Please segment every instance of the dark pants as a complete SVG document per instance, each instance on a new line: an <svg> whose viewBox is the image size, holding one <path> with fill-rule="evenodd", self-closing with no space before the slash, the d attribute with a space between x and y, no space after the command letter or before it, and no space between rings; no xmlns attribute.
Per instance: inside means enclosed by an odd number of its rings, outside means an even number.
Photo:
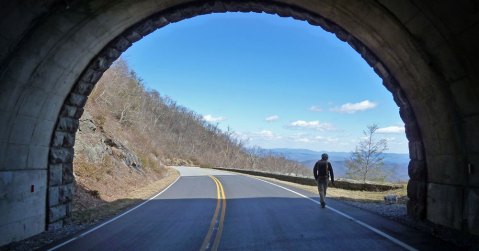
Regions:
<svg viewBox="0 0 479 251"><path fill-rule="evenodd" d="M320 201L322 205L325 201L326 193L328 185L328 177L326 176L324 177L318 177L317 181L319 196L320 194Z"/></svg>

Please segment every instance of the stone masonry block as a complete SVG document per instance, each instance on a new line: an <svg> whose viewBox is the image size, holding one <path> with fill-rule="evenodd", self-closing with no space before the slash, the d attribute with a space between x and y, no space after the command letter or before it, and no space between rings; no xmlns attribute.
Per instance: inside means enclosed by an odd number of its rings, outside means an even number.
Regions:
<svg viewBox="0 0 479 251"><path fill-rule="evenodd" d="M94 67L89 67L81 76L81 80L88 83L95 83L100 79L103 74L103 71L99 71L92 68Z"/></svg>
<svg viewBox="0 0 479 251"><path fill-rule="evenodd" d="M394 90L396 91L391 94L393 94L393 98L396 103L399 107L404 107L409 106L409 103L406 97L406 94L402 91L403 90L398 88L398 89Z"/></svg>
<svg viewBox="0 0 479 251"><path fill-rule="evenodd" d="M66 132L56 131L53 138L52 142L52 146L55 147L73 147L75 142L75 135L72 133Z"/></svg>
<svg viewBox="0 0 479 251"><path fill-rule="evenodd" d="M425 160L423 145L424 144L420 141L409 141L408 145L409 147L409 155L411 160L417 160L421 161Z"/></svg>
<svg viewBox="0 0 479 251"><path fill-rule="evenodd" d="M66 99L66 104L73 106L80 107L84 107L85 104L87 100L87 96L82 95L74 93L70 93L70 94L67 100Z"/></svg>
<svg viewBox="0 0 479 251"><path fill-rule="evenodd" d="M336 36L336 37L342 41L346 42L350 36L349 33L340 27L338 26L334 26L333 28L333 32Z"/></svg>
<svg viewBox="0 0 479 251"><path fill-rule="evenodd" d="M210 5L211 7L211 11L215 13L224 13L228 11L228 10L225 6L224 2L216 1L215 1ZM165 17L172 22L174 22L181 21L181 17L173 18L170 19L170 16Z"/></svg>
<svg viewBox="0 0 479 251"><path fill-rule="evenodd" d="M424 219L426 215L426 204L424 203L420 203L416 201L410 200L408 200L407 205L407 214L412 217L416 219Z"/></svg>
<svg viewBox="0 0 479 251"><path fill-rule="evenodd" d="M169 24L170 23L166 18L162 16L159 16L153 19L154 26L158 28L157 29L165 26Z"/></svg>
<svg viewBox="0 0 479 251"><path fill-rule="evenodd" d="M49 207L53 207L60 204L59 195L59 188L58 186L48 187L48 203Z"/></svg>
<svg viewBox="0 0 479 251"><path fill-rule="evenodd" d="M73 170L73 164L71 163L63 163L62 168L62 183L64 184L68 184L72 183L74 179Z"/></svg>
<svg viewBox="0 0 479 251"><path fill-rule="evenodd" d="M131 42L129 43L133 43L140 40L140 39L144 37L141 34L134 30L131 30L131 31L126 34L125 33L125 38L129 41Z"/></svg>
<svg viewBox="0 0 479 251"><path fill-rule="evenodd" d="M420 203L425 203L427 194L427 189L426 182L424 181L409 180L407 187L407 192L408 198L409 198L414 201Z"/></svg>
<svg viewBox="0 0 479 251"><path fill-rule="evenodd" d="M347 42L351 47L362 55L362 53L361 53L364 47L364 46L359 40L354 37L350 36L347 41ZM378 62L377 61L372 64L371 64L367 61L370 66L376 65L374 64Z"/></svg>
<svg viewBox="0 0 479 251"><path fill-rule="evenodd" d="M60 117L70 117L75 119L79 119L84 110L83 109L83 108L64 104L62 108L60 113Z"/></svg>
<svg viewBox="0 0 479 251"><path fill-rule="evenodd" d="M431 222L452 228L461 229L463 214L462 202L463 198L463 192L461 187L431 183L428 184L427 211L427 217Z"/></svg>
<svg viewBox="0 0 479 251"><path fill-rule="evenodd" d="M399 89L400 88L398 83L396 79L390 75L388 76L390 77L385 77L381 78L383 79L382 83L385 88L392 93L395 93L397 89Z"/></svg>
<svg viewBox="0 0 479 251"><path fill-rule="evenodd" d="M58 205L49 208L49 217L48 221L51 222L55 222L66 217L66 206L64 205Z"/></svg>
<svg viewBox="0 0 479 251"><path fill-rule="evenodd" d="M419 130L417 123L414 122L416 121L407 121L407 123L405 123L405 130L406 136L409 141L417 141L421 140L421 138Z"/></svg>
<svg viewBox="0 0 479 251"><path fill-rule="evenodd" d="M121 54L120 51L116 50L115 48L107 47L101 53L101 55L106 57L113 61L119 58Z"/></svg>
<svg viewBox="0 0 479 251"><path fill-rule="evenodd" d="M149 34L154 31L157 27L154 24L152 20L148 20L139 24L132 28L135 30L135 31L143 36L145 36Z"/></svg>
<svg viewBox="0 0 479 251"><path fill-rule="evenodd" d="M415 124L416 120L414 113L411 107L400 107L399 112L401 119L407 124L411 123ZM416 125L415 127L417 127Z"/></svg>
<svg viewBox="0 0 479 251"><path fill-rule="evenodd" d="M425 161L413 160L412 159L409 163L408 168L408 173L411 180L420 181L425 181L427 177L427 172L426 165Z"/></svg>
<svg viewBox="0 0 479 251"><path fill-rule="evenodd" d="M71 163L73 160L74 151L73 148L53 147L50 150L50 163L54 164L59 163Z"/></svg>
<svg viewBox="0 0 479 251"><path fill-rule="evenodd" d="M262 13L266 11L266 8L267 10L269 6L267 5L265 5L259 2L249 2L249 7L250 11L251 11L255 13ZM210 14L208 13L203 11L204 14ZM318 16L313 16L316 17Z"/></svg>
<svg viewBox="0 0 479 251"><path fill-rule="evenodd" d="M95 58L93 64L92 64L94 69L98 71L104 72L105 71L109 68L113 61L113 60L104 56L100 56Z"/></svg>
<svg viewBox="0 0 479 251"><path fill-rule="evenodd" d="M379 61L375 54L364 46L362 46L360 51L359 51L361 55L370 66L372 66L374 65Z"/></svg>
<svg viewBox="0 0 479 251"><path fill-rule="evenodd" d="M388 70L387 70L386 66L384 66L380 61L373 66L373 68L377 75L383 79L388 79L390 75ZM390 91L392 91L391 89Z"/></svg>
<svg viewBox="0 0 479 251"><path fill-rule="evenodd" d="M95 86L91 83L86 82L82 81L78 81L75 86L73 90L73 92L80 95L87 96L90 94L94 87Z"/></svg>
<svg viewBox="0 0 479 251"><path fill-rule="evenodd" d="M77 130L79 125L79 121L76 119L65 117L61 117L58 122L57 129L57 130L61 131L66 132L76 133Z"/></svg>
<svg viewBox="0 0 479 251"><path fill-rule="evenodd" d="M110 46L114 48L120 52L123 52L127 50L132 44L129 40L122 36L119 37L115 39L115 40L111 42Z"/></svg>
<svg viewBox="0 0 479 251"><path fill-rule="evenodd" d="M65 204L72 201L73 193L73 184L69 183L71 184L63 185L58 187L58 199L61 204Z"/></svg>
<svg viewBox="0 0 479 251"><path fill-rule="evenodd" d="M183 14L182 13L177 11L172 11L174 12L169 12L164 14L164 17L171 23L179 22L180 21L184 20ZM226 13L226 8L224 8L225 10ZM220 10L219 12L221 12Z"/></svg>
<svg viewBox="0 0 479 251"><path fill-rule="evenodd" d="M294 8L288 8L288 15L294 19L304 21L306 21L308 16L305 11ZM344 36L346 39L341 41L346 41L348 36L349 34L345 30L338 26L336 27L340 29L339 31L338 29L338 33L342 33L341 35L345 34L345 36Z"/></svg>
<svg viewBox="0 0 479 251"><path fill-rule="evenodd" d="M62 184L62 177L63 175L62 164L50 164L49 167L49 186L57 186Z"/></svg>

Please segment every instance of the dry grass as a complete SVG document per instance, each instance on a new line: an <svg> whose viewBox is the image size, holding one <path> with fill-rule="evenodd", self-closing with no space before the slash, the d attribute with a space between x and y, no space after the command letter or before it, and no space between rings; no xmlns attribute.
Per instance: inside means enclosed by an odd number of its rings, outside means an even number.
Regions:
<svg viewBox="0 0 479 251"><path fill-rule="evenodd" d="M380 203L384 201L384 196L386 195L393 194L398 196L398 204L406 204L407 200L407 186L403 185L402 189L398 189L380 192L364 191L354 191L336 188L332 186L328 187L327 194L328 197L333 198L352 201L374 203ZM266 177L257 177L266 180L284 184L293 187L297 188L313 193L318 194L318 190L316 186L303 185L299 184L275 179Z"/></svg>

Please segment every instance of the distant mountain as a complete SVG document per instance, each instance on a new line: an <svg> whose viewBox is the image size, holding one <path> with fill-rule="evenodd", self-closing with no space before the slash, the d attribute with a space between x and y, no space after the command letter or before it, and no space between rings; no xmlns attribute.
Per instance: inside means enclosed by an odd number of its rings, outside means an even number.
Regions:
<svg viewBox="0 0 479 251"><path fill-rule="evenodd" d="M281 155L288 159L302 163L303 165L312 169L316 161L321 158L321 154L325 152L329 155L329 159L334 169L336 177L344 177L346 173L346 169L345 162L349 157L351 153L349 152L339 152L319 151L315 151L307 149L273 148L275 149L265 149L266 151L270 151L274 154ZM409 180L408 172L409 154L388 153L384 153L385 168L396 169L396 175L389 180L391 181L405 181Z"/></svg>

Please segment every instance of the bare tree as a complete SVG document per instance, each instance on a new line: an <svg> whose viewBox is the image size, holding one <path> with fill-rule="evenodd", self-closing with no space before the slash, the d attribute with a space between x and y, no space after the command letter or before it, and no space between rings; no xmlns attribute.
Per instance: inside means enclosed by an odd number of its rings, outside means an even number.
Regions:
<svg viewBox="0 0 479 251"><path fill-rule="evenodd" d="M140 151L146 160L150 153L160 159L174 159L189 160L198 165L214 167L242 168L284 173L302 172L306 170L299 163L288 160L281 156L263 152L259 147L249 151L240 139L235 138L233 130L222 131L217 124L212 124L205 121L202 116L187 108L180 106L172 99L153 90L147 90L144 86L140 77L130 69L127 62L120 58L104 74L95 87L87 104L87 108L94 117L103 117L109 123L108 130L115 131L123 136L125 142L129 142L136 152Z"/></svg>
<svg viewBox="0 0 479 251"><path fill-rule="evenodd" d="M363 131L364 137L356 147L354 152L352 152L350 157L346 162L347 172L346 177L365 182L366 180L377 181L383 181L387 178L388 174L384 169L384 161L383 152L388 149L387 142L385 139L376 139L376 132L379 127L375 124L367 126L366 130Z"/></svg>

